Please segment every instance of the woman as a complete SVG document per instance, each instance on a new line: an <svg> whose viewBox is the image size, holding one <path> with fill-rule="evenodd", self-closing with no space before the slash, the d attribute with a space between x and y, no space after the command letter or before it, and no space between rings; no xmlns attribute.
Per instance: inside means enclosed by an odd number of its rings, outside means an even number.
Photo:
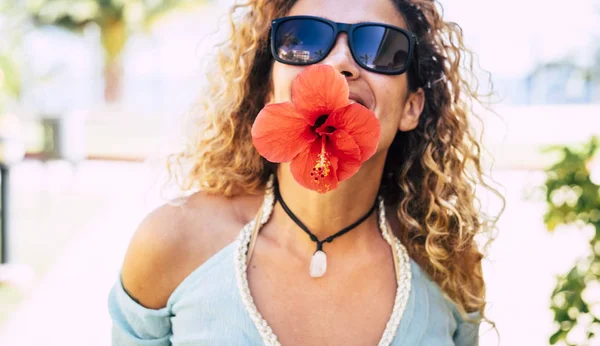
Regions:
<svg viewBox="0 0 600 346"><path fill-rule="evenodd" d="M461 60L471 55L464 49L460 27L443 21L433 1L424 0L252 0L233 9L231 40L219 47L218 67L210 77L210 84L188 150L174 157L169 169L185 191L197 190L179 206L165 205L144 219L129 246L120 277L109 297L115 345L478 345L478 328L486 303L481 267L482 256L474 242L474 236L485 230L482 216L474 205L474 183L483 183L478 145L469 131L467 115L478 94L466 83L471 71L461 67ZM373 111L380 125L380 139L374 153L353 176L325 194L306 189L291 175L289 163L273 164L261 157L252 143L252 125L264 105L290 101L292 85L299 74L317 63L334 69L346 78L351 100ZM315 247L327 254L315 259ZM370 22L368 30L359 30L362 22ZM354 222L352 230L338 234ZM326 237L336 236L325 244Z"/></svg>

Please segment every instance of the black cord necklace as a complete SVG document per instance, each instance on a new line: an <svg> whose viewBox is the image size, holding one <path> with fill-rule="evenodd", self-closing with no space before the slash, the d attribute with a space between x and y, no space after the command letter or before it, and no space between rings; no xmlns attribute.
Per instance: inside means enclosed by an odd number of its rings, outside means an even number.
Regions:
<svg viewBox="0 0 600 346"><path fill-rule="evenodd" d="M311 260L310 273L312 277L320 277L324 275L327 267L326 254L323 250L323 243L331 243L334 239L347 233L351 230L355 228L371 216L371 214L376 210L377 203L375 202L368 212L355 222L349 226L334 234L320 241L298 218L289 208L281 196L277 182L274 183L274 194L276 199L281 205L283 209L286 213L301 229L307 233L312 241L316 243L316 250Z"/></svg>

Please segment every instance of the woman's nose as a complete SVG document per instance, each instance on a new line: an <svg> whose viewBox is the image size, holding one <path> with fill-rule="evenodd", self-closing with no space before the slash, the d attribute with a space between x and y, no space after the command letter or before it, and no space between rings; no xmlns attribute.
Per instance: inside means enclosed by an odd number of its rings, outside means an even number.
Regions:
<svg viewBox="0 0 600 346"><path fill-rule="evenodd" d="M348 34L342 33L336 39L335 45L331 51L322 62L324 64L330 65L341 73L346 76L347 79L352 80L357 79L360 75L360 67L353 58L348 43Z"/></svg>

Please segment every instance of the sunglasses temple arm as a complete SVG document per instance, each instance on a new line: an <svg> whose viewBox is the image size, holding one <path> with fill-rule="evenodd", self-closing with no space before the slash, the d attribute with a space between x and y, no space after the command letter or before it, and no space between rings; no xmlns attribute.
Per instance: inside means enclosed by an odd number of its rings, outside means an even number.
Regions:
<svg viewBox="0 0 600 346"><path fill-rule="evenodd" d="M415 47L414 45L415 52L414 57L416 61L415 72L418 82L421 87L425 87L425 83L421 80L420 73L420 66L419 47L419 43L418 38L415 42Z"/></svg>

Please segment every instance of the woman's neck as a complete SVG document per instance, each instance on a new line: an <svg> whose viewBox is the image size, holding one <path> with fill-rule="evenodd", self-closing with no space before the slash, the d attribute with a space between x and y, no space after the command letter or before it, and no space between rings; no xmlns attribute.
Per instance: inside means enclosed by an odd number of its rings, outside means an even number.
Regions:
<svg viewBox="0 0 600 346"><path fill-rule="evenodd" d="M363 217L371 208L377 197L385 159L376 155L367 161L353 177L340 183L336 189L324 194L309 190L298 184L291 174L289 164L281 164L277 173L277 177L281 196L293 214L320 240L324 239L338 232ZM285 212L278 202L275 207L272 221L277 225L275 237L286 246L292 246L302 253L309 251L314 252L316 245L309 237ZM375 212L366 220L349 232L324 245L325 252L345 252L360 243L366 244L365 237L372 237L377 235L377 218Z"/></svg>

